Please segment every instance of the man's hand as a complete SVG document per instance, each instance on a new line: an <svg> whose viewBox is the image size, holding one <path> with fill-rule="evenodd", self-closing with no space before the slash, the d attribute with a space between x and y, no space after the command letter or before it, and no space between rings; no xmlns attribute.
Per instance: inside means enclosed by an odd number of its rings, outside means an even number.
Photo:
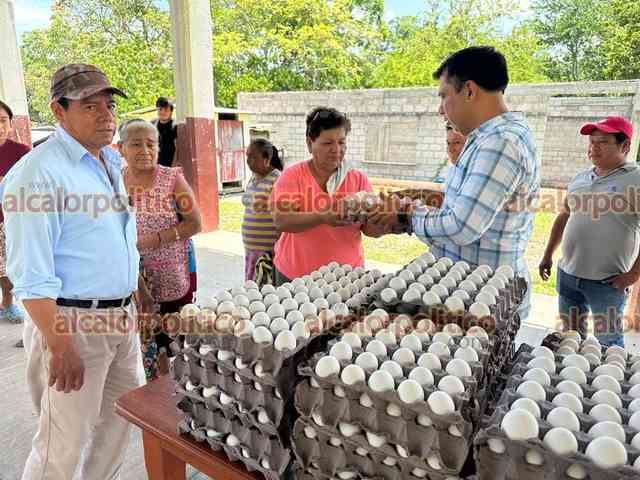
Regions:
<svg viewBox="0 0 640 480"><path fill-rule="evenodd" d="M632 270L628 272L608 279L608 284L618 289L619 291L624 292L626 288L635 284L640 278L640 274Z"/></svg>
<svg viewBox="0 0 640 480"><path fill-rule="evenodd" d="M367 220L368 222L374 225L378 225L382 227L386 230L390 230L399 224L398 214L403 213L402 203L400 198L394 194L386 196L380 193L381 202L370 211Z"/></svg>
<svg viewBox="0 0 640 480"><path fill-rule="evenodd" d="M84 381L84 365L82 360L76 351L72 341L71 336L56 345L48 343L50 353L51 357L49 363L49 376L48 383L49 387L55 386L56 390L60 392L69 393L74 390L78 391L82 388Z"/></svg>
<svg viewBox="0 0 640 480"><path fill-rule="evenodd" d="M544 256L539 265L539 274L543 281L547 281L551 275L551 270L553 263L551 257Z"/></svg>

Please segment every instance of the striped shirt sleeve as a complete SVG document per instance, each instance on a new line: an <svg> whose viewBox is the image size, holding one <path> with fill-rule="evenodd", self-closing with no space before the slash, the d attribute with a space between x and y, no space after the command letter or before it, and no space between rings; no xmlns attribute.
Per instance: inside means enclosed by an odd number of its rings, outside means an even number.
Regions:
<svg viewBox="0 0 640 480"><path fill-rule="evenodd" d="M413 230L420 239L426 242L430 241L447 240L461 246L468 245L478 240L492 224L495 218L514 194L524 174L524 168L519 150L513 141L496 134L483 140L474 157L469 160L469 165L463 182L459 189L459 194L454 205L446 206L439 210L423 210L415 212L412 219Z"/></svg>

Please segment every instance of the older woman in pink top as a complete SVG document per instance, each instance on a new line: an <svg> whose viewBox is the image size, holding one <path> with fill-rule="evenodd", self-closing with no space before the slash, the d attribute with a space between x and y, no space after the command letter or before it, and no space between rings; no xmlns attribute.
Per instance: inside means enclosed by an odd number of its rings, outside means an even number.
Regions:
<svg viewBox="0 0 640 480"><path fill-rule="evenodd" d="M275 226L282 233L275 247L274 263L276 270L276 284L280 285L294 278L303 276L332 261L353 266L364 266L362 235L378 236L383 233L379 227L347 220L342 197L362 191L372 192L372 187L365 174L355 169L350 169L345 163L347 136L350 130L350 122L346 115L332 108L318 107L310 112L306 119L306 143L312 159L297 163L285 169L273 188L272 198Z"/></svg>

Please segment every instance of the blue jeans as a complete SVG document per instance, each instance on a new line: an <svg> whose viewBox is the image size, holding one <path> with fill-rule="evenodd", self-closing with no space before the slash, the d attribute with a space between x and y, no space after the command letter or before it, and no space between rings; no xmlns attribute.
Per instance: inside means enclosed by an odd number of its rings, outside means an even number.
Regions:
<svg viewBox="0 0 640 480"><path fill-rule="evenodd" d="M623 292L610 285L604 280L590 280L576 277L565 272L558 268L557 283L557 291L559 295L559 312L565 329L577 330L582 336L586 338L588 312L591 310L594 323L594 332L596 337L602 345L617 345L624 346L623 328L624 324L623 318L625 305L628 295L628 288Z"/></svg>

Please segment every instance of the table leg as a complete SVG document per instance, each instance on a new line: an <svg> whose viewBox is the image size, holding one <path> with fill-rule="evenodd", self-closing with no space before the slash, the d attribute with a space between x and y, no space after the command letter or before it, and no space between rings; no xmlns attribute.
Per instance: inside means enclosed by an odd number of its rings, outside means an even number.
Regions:
<svg viewBox="0 0 640 480"><path fill-rule="evenodd" d="M145 463L149 480L186 480L186 466L184 461L174 455L163 447L161 440L149 432L143 431L143 439Z"/></svg>

